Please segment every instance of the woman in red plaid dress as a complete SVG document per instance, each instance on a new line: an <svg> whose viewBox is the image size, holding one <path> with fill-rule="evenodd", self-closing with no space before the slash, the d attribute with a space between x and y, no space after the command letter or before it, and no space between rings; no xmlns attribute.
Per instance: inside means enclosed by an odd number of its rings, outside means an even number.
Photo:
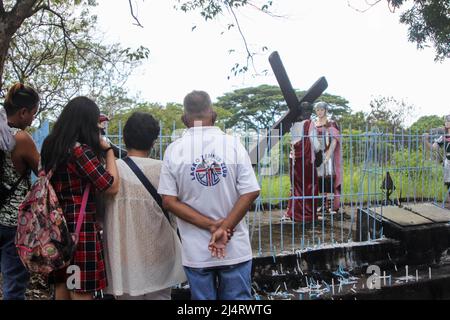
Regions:
<svg viewBox="0 0 450 320"><path fill-rule="evenodd" d="M62 207L70 232L75 232L77 221L80 211L83 193L87 185L91 184L84 220L81 226L78 245L71 265L76 266L75 270L79 271L79 282L66 281L70 277L72 278L78 274L72 270L63 269L56 272L51 276L56 288L55 299L92 299L95 292L104 289L107 285L102 245L99 234L100 229L96 221L96 210L95 195L96 191L102 191L109 194L117 193L119 185L118 173L113 152L109 144L100 138L98 123L100 113L97 105L87 97L78 97L71 100L64 109L55 124L51 133L44 142L41 154L42 166L47 172L53 168L54 172L51 181ZM102 163L104 159L106 163L106 169Z"/></svg>

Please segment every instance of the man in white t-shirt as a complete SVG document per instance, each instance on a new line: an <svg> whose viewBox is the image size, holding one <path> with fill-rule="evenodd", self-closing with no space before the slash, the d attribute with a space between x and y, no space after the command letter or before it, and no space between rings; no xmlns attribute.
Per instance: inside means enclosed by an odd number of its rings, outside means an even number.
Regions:
<svg viewBox="0 0 450 320"><path fill-rule="evenodd" d="M190 286L192 300L241 300L252 299L251 290L251 270L252 254L247 225L243 219L250 206L259 195L260 189L247 152L237 137L227 135L214 125L216 114L213 110L209 95L202 91L194 91L185 96L183 122L189 128L183 136L168 146L164 156L158 191L162 195L164 207L176 215L183 246L182 261Z"/></svg>

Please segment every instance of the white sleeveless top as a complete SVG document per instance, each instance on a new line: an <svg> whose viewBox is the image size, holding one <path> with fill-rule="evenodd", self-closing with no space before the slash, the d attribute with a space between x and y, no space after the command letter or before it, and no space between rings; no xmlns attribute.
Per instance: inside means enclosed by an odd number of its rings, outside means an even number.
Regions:
<svg viewBox="0 0 450 320"><path fill-rule="evenodd" d="M120 179L120 188L118 194L113 197L107 196L104 226L105 254L108 285L106 292L115 295L128 294L132 296L142 295L168 288L187 280L181 262L181 244L176 233L176 229L170 224L159 206L134 173L124 161L118 159L117 163ZM147 158L130 157L143 172L156 189L158 188L159 178L162 162ZM171 217L171 221L175 221L175 217Z"/></svg>

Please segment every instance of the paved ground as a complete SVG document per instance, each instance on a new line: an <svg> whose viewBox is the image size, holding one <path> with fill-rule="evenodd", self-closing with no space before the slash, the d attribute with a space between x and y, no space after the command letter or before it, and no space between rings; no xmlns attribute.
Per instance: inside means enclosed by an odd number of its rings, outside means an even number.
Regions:
<svg viewBox="0 0 450 320"><path fill-rule="evenodd" d="M283 212L279 210L265 211L258 213L250 212L248 218L253 251L255 256L260 255L269 255L278 254L282 252L291 252L302 247L302 241L304 247L311 247L319 244L337 242L347 242L351 238L355 239L356 221L352 221L351 216L352 208L345 207L345 213L341 214L335 214L333 217L329 214L325 214L324 220L318 220L313 223L309 223L304 226L300 223L285 222L281 223L280 220ZM27 299L34 300L45 299L49 299L50 295L45 280L37 275L33 275L30 288L27 292ZM2 296L1 287L1 275L0 278L0 300ZM356 217L356 209L353 208L354 217Z"/></svg>
<svg viewBox="0 0 450 320"><path fill-rule="evenodd" d="M29 300L49 300L50 298L50 293L47 287L46 281L40 276L38 275L33 275L31 278L30 284L29 288L26 293L26 299ZM2 285L2 278L0 274L0 300L4 299L3 298Z"/></svg>

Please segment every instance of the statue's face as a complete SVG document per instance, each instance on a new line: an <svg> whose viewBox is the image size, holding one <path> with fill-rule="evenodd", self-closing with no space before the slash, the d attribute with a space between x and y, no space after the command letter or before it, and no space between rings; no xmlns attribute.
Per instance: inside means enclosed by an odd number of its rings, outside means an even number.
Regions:
<svg viewBox="0 0 450 320"><path fill-rule="evenodd" d="M446 129L450 129L450 121L446 121L445 123L445 127Z"/></svg>
<svg viewBox="0 0 450 320"><path fill-rule="evenodd" d="M316 111L316 115L320 118L324 118L322 117L326 116L326 110L323 108L317 108Z"/></svg>

